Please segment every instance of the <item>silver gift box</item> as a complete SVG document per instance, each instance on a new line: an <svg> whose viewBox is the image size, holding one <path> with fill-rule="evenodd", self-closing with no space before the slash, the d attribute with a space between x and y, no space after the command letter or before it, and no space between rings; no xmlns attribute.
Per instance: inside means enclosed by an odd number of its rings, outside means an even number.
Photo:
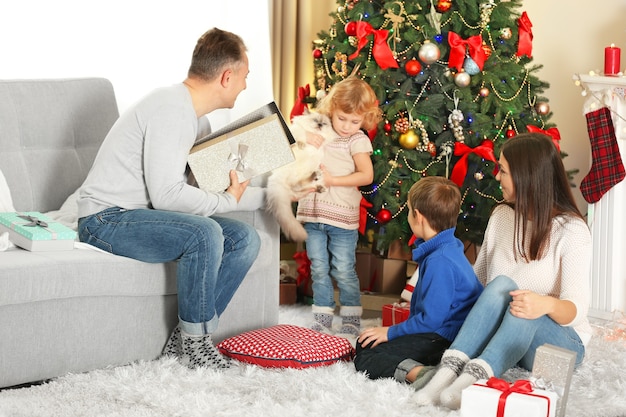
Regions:
<svg viewBox="0 0 626 417"><path fill-rule="evenodd" d="M565 410L576 358L576 353L572 351L549 344L545 344L537 348L532 370L532 376L531 380L540 388L554 391L558 394L559 398L557 402L556 417L561 417L565 416Z"/></svg>
<svg viewBox="0 0 626 417"><path fill-rule="evenodd" d="M238 128L207 140L193 147L188 158L188 163L200 189L211 192L219 192L225 190L230 184L229 171L235 169L240 183L256 176L261 175L294 161L294 155L290 146L293 140L290 132L279 113L274 113Z"/></svg>

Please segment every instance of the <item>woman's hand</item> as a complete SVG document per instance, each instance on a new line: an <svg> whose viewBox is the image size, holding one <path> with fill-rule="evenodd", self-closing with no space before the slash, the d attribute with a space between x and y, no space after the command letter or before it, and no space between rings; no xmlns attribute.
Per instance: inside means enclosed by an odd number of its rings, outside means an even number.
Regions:
<svg viewBox="0 0 626 417"><path fill-rule="evenodd" d="M514 298L510 303L510 313L516 317L528 319L536 319L553 311L556 299L550 296L543 296L528 290L515 290L508 293Z"/></svg>
<svg viewBox="0 0 626 417"><path fill-rule="evenodd" d="M376 346L380 344L388 341L388 327L375 327L373 328L369 328L363 331L358 338L358 342L364 347L374 348ZM368 345L371 343L370 347Z"/></svg>
<svg viewBox="0 0 626 417"><path fill-rule="evenodd" d="M510 313L516 317L528 319L535 319L547 314L552 320L561 325L566 325L572 322L576 318L577 312L575 304L568 300L563 300L550 296L537 294L527 290L517 290L509 292L513 299L510 304Z"/></svg>

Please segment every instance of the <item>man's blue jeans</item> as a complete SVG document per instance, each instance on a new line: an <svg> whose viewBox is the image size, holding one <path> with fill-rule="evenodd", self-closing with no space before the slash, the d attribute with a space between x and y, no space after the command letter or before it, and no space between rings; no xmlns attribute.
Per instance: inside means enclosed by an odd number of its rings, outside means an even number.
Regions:
<svg viewBox="0 0 626 417"><path fill-rule="evenodd" d="M260 238L252 226L236 220L217 217L206 217L176 212L147 209L127 210L115 207L104 210L99 213L79 219L78 230L80 240L111 253L151 263L177 261L177 276L178 310L181 330L192 335L212 334L217 328L219 317L223 312L257 256L260 248Z"/></svg>
<svg viewBox="0 0 626 417"><path fill-rule="evenodd" d="M356 247L358 239L358 230L349 230L320 223L305 223L304 227L308 235L306 242L307 255L311 262L312 289L314 296L314 306L335 308L334 293L332 279L336 280L339 291L339 301L342 306L361 306L360 295L360 283L356 271Z"/></svg>
<svg viewBox="0 0 626 417"><path fill-rule="evenodd" d="M512 299L509 292L518 288L516 282L505 276L498 276L488 284L470 312L450 348L463 352L471 359L476 358L482 359L490 365L496 377L500 377L504 372L517 364L528 370L532 370L536 349L540 346L547 343L573 351L577 353L576 366L580 365L584 357L585 349L579 337L573 328L559 325L546 315L534 320L518 318L510 313L509 304Z"/></svg>

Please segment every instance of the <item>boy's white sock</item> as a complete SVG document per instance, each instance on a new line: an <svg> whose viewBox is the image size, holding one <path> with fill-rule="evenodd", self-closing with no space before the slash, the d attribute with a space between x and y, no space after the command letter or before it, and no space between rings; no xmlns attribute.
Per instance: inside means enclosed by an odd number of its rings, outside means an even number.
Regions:
<svg viewBox="0 0 626 417"><path fill-rule="evenodd" d="M443 354L439 368L428 384L422 388L417 392L416 399L418 405L430 405L437 404L442 391L450 385L461 373L465 365L469 361L469 357L461 351L448 349Z"/></svg>

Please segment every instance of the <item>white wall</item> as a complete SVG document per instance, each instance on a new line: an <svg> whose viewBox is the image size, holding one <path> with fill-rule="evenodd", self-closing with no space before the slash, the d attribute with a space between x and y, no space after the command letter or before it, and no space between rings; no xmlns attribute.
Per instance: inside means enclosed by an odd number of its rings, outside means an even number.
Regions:
<svg viewBox="0 0 626 417"><path fill-rule="evenodd" d="M582 108L585 99L581 94L581 89L573 84L572 75L576 73L588 74L590 70L603 72L604 60L604 48L612 43L621 48L621 68L626 70L626 0L608 0L595 4L589 0L547 1L525 0L522 9L526 11L533 25L533 51L534 63L545 65L539 74L540 78L550 83L550 87L544 95L548 98L554 115L552 120L557 124L562 137L561 148L569 155L564 161L567 169L577 168L581 171L575 178L576 186L585 177L591 166L591 150L585 119ZM586 211L588 206L577 188L575 194L580 208ZM626 155L621 156L626 164Z"/></svg>
<svg viewBox="0 0 626 417"><path fill-rule="evenodd" d="M221 110L210 116L215 129L231 119L238 117L272 100L272 92L268 3L262 0L241 0L230 2L203 0L183 0L178 2L159 0L112 0L105 2L94 2L82 0L32 0L3 2L0 8L0 79L27 78L56 78L96 76L108 78L114 84L120 112L154 88L180 82L185 78L196 41L208 29L216 27L236 33L242 37L248 48L250 67L247 89L239 97L233 110Z"/></svg>

